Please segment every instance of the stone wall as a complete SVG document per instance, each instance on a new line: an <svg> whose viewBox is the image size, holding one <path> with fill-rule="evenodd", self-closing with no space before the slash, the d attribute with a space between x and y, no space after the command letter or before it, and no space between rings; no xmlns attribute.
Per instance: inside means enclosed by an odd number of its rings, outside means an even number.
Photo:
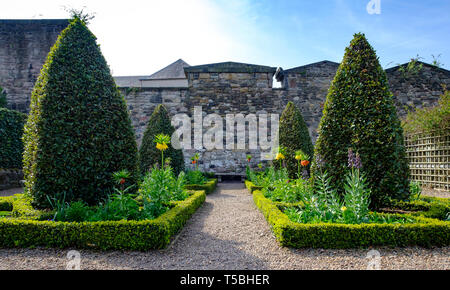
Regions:
<svg viewBox="0 0 450 290"><path fill-rule="evenodd" d="M46 59L48 53L56 40L58 35L68 24L68 20L0 20L0 85L7 91L7 102L8 108L25 112L29 112L30 96L35 82Z"/></svg>
<svg viewBox="0 0 450 290"><path fill-rule="evenodd" d="M288 101L292 101L299 107L308 126L314 142L317 137L317 131L328 89L334 76L339 64L327 61L283 71L276 75L282 83L282 89L272 89L272 77L275 69L265 67L265 71L258 66L251 67L244 70L232 72L230 68L226 71L213 65L193 67L186 69L188 80L188 89L166 88L121 88L125 95L139 142L142 137L148 119L157 104L164 104L172 115L179 113L185 113L192 117L195 106L202 106L203 115L214 113L222 117L224 131L226 127L226 114L241 114L281 113ZM450 87L450 72L424 63L422 71L417 75L404 78L397 67L387 70L388 79L397 104L400 117L405 115L405 106L414 106L418 107L435 105L443 92L442 83ZM254 156L250 166L255 167L260 161L260 152L246 148L229 150L225 148L218 150L185 150L186 165L190 163L189 159L194 153L200 152L202 156L200 166L204 170L219 173L225 173L244 174L247 154ZM250 134L247 126L246 131L246 138Z"/></svg>
<svg viewBox="0 0 450 290"><path fill-rule="evenodd" d="M21 182L23 178L23 174L21 170L11 169L0 169L0 190L4 190L12 188L17 188L22 187Z"/></svg>

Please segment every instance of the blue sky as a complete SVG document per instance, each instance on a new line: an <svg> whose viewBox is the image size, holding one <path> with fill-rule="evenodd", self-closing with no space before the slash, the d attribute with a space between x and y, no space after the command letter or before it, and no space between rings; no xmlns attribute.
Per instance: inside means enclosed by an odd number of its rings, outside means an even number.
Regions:
<svg viewBox="0 0 450 290"><path fill-rule="evenodd" d="M69 0L16 0L5 3L0 11L0 18L6 19L33 18L65 18L69 15L62 7L83 8L96 15L90 25L112 70L114 75L148 75L181 57L191 65L228 61L235 61L282 67L286 69L322 60L340 61L355 32L364 32L380 58L381 65L387 68L407 61L418 54L425 62L432 62L432 56L441 54L440 61L446 69L450 69L450 0L380 0L381 14L368 14L366 7L370 0L176 0L129 0L125 1Z"/></svg>

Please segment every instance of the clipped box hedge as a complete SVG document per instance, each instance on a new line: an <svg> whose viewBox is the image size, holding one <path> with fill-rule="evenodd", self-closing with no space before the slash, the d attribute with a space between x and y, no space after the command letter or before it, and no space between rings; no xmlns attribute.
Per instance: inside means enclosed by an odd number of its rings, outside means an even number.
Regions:
<svg viewBox="0 0 450 290"><path fill-rule="evenodd" d="M261 191L256 190L253 193L254 202L261 211L270 225L279 243L283 246L298 248L354 248L374 246L421 246L425 247L438 246L450 246L450 222L448 222L417 216L413 217L418 223L404 224L335 224L327 223L309 224L293 223L279 208L277 204L264 197Z"/></svg>
<svg viewBox="0 0 450 290"><path fill-rule="evenodd" d="M205 201L206 196L204 191L196 191L184 201L176 202L174 207L154 220L134 221L112 221L90 222L60 222L13 218L0 218L0 247L6 248L15 247L34 247L38 246L64 248L68 247L83 248L96 248L104 250L137 250L141 251L164 248L170 243L171 237L179 231L190 217ZM26 211L27 206L22 203L22 208L13 210ZM36 213L30 213L31 217Z"/></svg>
<svg viewBox="0 0 450 290"><path fill-rule="evenodd" d="M261 190L264 188L260 186L256 186L255 184L248 180L245 180L245 184L246 188L251 192L249 193L253 193L253 191L257 190Z"/></svg>
<svg viewBox="0 0 450 290"><path fill-rule="evenodd" d="M212 193L215 189L217 185L217 179L210 179L204 184L198 185L200 184L187 185L184 187L188 190L203 190L208 194Z"/></svg>

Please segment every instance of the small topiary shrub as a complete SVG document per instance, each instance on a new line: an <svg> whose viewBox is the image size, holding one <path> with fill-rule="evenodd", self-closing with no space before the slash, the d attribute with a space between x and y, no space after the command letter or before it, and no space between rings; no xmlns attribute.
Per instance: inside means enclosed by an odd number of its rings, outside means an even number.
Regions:
<svg viewBox="0 0 450 290"><path fill-rule="evenodd" d="M404 199L409 196L409 170L403 140L403 131L396 112L393 96L389 90L385 72L380 65L374 50L370 45L363 34L355 34L331 85L327 96L322 118L319 127L319 135L315 149L316 158L325 160L324 168L331 178L332 185L342 193L344 184L344 177L347 170L348 149L351 148L360 155L362 163L362 170L367 178L371 192L371 208L377 208L388 202L389 198ZM313 171L318 169L317 162L313 166Z"/></svg>
<svg viewBox="0 0 450 290"><path fill-rule="evenodd" d="M288 102L287 106L282 113L280 120L279 131L279 145L284 148L285 164L291 178L297 178L298 170L298 162L295 158L295 154L297 150L301 150L311 158L312 158L314 148L309 133L308 128L298 108L292 102Z"/></svg>
<svg viewBox="0 0 450 290"><path fill-rule="evenodd" d="M22 141L23 129L26 118L26 115L17 111L11 110L4 108L0 108L0 168L17 169L22 169L22 163L23 143Z"/></svg>
<svg viewBox="0 0 450 290"><path fill-rule="evenodd" d="M161 152L156 148L156 144L154 141L155 135L162 134L170 136L174 133L175 129L171 124L170 116L166 108L161 104L156 107L149 120L146 130L144 134L139 152L139 162L141 175L145 175L155 164L161 164ZM182 171L184 171L184 159L182 150L176 150L170 144L169 147L164 153L164 158L170 158L170 164L176 176Z"/></svg>
<svg viewBox="0 0 450 290"><path fill-rule="evenodd" d="M131 183L137 180L137 149L134 132L129 117L124 98L119 92L111 75L110 70L96 42L96 38L87 27L85 21L75 16L66 29L62 31L46 60L31 96L31 108L24 132L24 170L26 190L33 197L35 206L42 208L49 207L49 199L61 200L63 195L66 202L81 200L90 205L96 204L107 196L113 190L114 184L112 176L113 172L126 169L131 173Z"/></svg>

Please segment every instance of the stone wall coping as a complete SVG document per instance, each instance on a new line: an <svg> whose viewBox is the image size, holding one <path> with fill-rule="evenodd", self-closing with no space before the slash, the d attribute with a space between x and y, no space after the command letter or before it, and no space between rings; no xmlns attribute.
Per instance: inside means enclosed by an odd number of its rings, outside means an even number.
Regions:
<svg viewBox="0 0 450 290"><path fill-rule="evenodd" d="M450 75L450 71L444 68L440 67L438 67L434 65L420 61L417 61L418 64L421 64L432 69L434 69L438 71L440 71L446 74L446 75ZM394 72L396 71L402 66L407 66L408 64L409 63L405 63L403 64L394 66L385 70L387 74L388 73Z"/></svg>
<svg viewBox="0 0 450 290"><path fill-rule="evenodd" d="M184 68L185 74L190 73L271 73L275 73L277 68L273 67L258 65L242 63L234 62L224 62L220 63L207 64L196 66L186 67Z"/></svg>
<svg viewBox="0 0 450 290"><path fill-rule="evenodd" d="M49 24L62 25L67 25L69 21L69 19L0 19L0 24L40 24L45 25Z"/></svg>

